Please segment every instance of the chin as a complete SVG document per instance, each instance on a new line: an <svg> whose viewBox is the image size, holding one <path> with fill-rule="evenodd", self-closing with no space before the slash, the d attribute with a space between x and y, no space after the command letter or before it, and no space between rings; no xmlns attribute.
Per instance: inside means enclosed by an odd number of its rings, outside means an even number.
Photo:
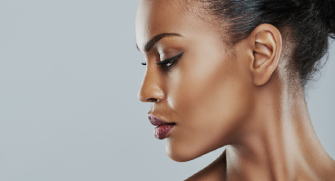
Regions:
<svg viewBox="0 0 335 181"><path fill-rule="evenodd" d="M198 157L197 156L193 156L189 154L181 152L175 151L174 151L168 147L166 147L166 152L169 157L173 160L177 162L186 162L194 159Z"/></svg>
<svg viewBox="0 0 335 181"><path fill-rule="evenodd" d="M176 143L172 140L171 139L167 139L166 146L166 152L169 157L173 160L179 162L186 162L197 158L209 152L211 151L205 151L198 146L195 147L188 144Z"/></svg>

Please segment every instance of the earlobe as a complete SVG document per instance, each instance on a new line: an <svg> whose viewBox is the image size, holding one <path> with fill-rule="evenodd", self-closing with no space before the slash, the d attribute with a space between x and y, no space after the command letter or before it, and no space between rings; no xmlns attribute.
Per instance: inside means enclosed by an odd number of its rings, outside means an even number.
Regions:
<svg viewBox="0 0 335 181"><path fill-rule="evenodd" d="M258 86L264 85L270 78L277 66L279 59L281 51L282 45L282 38L279 30L275 27L267 24L263 24L259 26L250 34L252 42L253 54L253 61L251 66L253 79L253 83Z"/></svg>

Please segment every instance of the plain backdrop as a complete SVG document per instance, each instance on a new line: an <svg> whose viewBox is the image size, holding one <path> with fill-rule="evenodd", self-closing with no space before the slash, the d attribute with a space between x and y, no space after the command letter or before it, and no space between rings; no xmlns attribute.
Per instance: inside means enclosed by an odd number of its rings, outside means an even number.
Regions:
<svg viewBox="0 0 335 181"><path fill-rule="evenodd" d="M179 163L171 160L165 153L165 141L155 139L153 135L153 127L149 122L146 115L150 106L137 100L137 92L140 86L145 69L141 64L144 59L135 47L134 19L138 0L113 1L109 0L0 0L0 181L117 181L122 180L165 181L185 179L215 160L222 152L223 148L186 163ZM316 132L328 153L335 159L335 46L331 47L329 60L318 79L307 92L308 105Z"/></svg>

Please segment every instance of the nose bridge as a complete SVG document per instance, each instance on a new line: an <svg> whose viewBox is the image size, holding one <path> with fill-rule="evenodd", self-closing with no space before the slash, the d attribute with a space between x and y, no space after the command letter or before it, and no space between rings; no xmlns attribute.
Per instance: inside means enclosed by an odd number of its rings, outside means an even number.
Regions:
<svg viewBox="0 0 335 181"><path fill-rule="evenodd" d="M163 100L165 95L163 89L161 77L158 72L153 69L151 69L148 67L147 67L142 83L142 84L138 93L138 99L143 102L154 102L154 101L158 102Z"/></svg>

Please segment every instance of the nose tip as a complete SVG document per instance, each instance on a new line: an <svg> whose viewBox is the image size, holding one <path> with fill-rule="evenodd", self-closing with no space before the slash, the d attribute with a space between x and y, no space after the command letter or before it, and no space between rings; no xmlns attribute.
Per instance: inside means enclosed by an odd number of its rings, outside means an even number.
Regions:
<svg viewBox="0 0 335 181"><path fill-rule="evenodd" d="M140 101L143 102L158 102L162 100L163 98L163 94L161 90L153 89L144 89L143 85L138 92L137 96Z"/></svg>
<svg viewBox="0 0 335 181"><path fill-rule="evenodd" d="M162 88L163 87L159 85L159 81L154 81L150 80L147 78L145 78L138 92L137 96L140 101L145 102L159 102L163 100L165 96L165 94Z"/></svg>
<svg viewBox="0 0 335 181"><path fill-rule="evenodd" d="M140 101L143 102L147 102L146 98L142 95L144 94L141 94L141 88L138 92L137 96Z"/></svg>
<svg viewBox="0 0 335 181"><path fill-rule="evenodd" d="M156 67L147 68L142 84L138 92L137 96L140 101L145 102L159 102L163 100L165 96L165 93L163 89L164 85L164 80L163 82L162 77Z"/></svg>

